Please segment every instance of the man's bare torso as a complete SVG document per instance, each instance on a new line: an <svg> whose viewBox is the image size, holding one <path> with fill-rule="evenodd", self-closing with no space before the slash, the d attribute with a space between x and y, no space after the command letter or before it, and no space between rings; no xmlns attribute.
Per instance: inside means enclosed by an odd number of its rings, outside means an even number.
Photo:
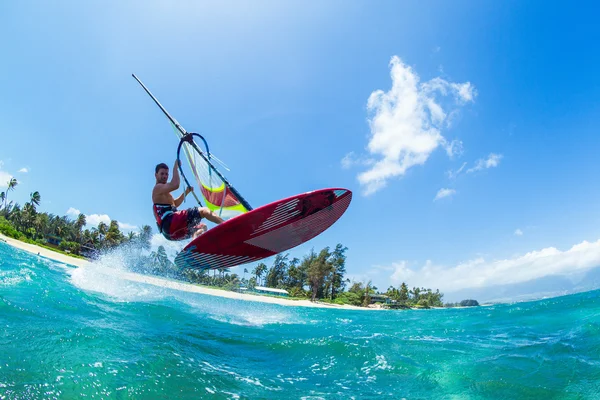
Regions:
<svg viewBox="0 0 600 400"><path fill-rule="evenodd" d="M159 191L157 191L157 187L158 188L165 185L160 183L155 185L153 189L152 196L152 200L154 204L169 204L174 206L175 204L173 196L169 193L162 193Z"/></svg>

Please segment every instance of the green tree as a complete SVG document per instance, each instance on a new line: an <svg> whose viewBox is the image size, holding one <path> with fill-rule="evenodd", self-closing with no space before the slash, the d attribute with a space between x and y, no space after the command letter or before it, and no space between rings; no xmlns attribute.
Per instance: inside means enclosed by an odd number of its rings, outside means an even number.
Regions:
<svg viewBox="0 0 600 400"><path fill-rule="evenodd" d="M13 191L18 184L18 180L17 182L16 178L11 178L7 183L7 189L5 193L4 200L6 204L8 201L8 193L9 193L12 189Z"/></svg>
<svg viewBox="0 0 600 400"><path fill-rule="evenodd" d="M36 211L36 207L40 205L41 199L40 193L37 191L33 191L35 192L30 193L30 203L31 203L34 210L35 211Z"/></svg>
<svg viewBox="0 0 600 400"><path fill-rule="evenodd" d="M116 247L124 241L124 235L120 231L117 220L112 220L106 232L105 241L107 247Z"/></svg>
<svg viewBox="0 0 600 400"><path fill-rule="evenodd" d="M365 285L365 291L363 305L365 307L369 305L371 301L370 293L372 289L371 288L371 281L367 281L369 282Z"/></svg>
<svg viewBox="0 0 600 400"><path fill-rule="evenodd" d="M286 274L288 265L287 260L289 255L287 254L283 255L278 253L275 257L272 267L269 270L266 277L266 286L268 287L277 288L282 287L285 281Z"/></svg>
<svg viewBox="0 0 600 400"><path fill-rule="evenodd" d="M140 245L143 249L148 250L151 248L152 228L148 225L144 225L141 229L139 236Z"/></svg>
<svg viewBox="0 0 600 400"><path fill-rule="evenodd" d="M158 246L157 251L150 254L150 259L152 266L152 273L159 275L167 275L170 271L172 264L167 255L165 248L161 245L162 246Z"/></svg>
<svg viewBox="0 0 600 400"><path fill-rule="evenodd" d="M285 284L286 288L291 289L296 289L293 293L301 293L298 291L303 291L304 286L307 281L308 274L307 273L307 266L306 268L301 264L299 258L294 258L288 265L286 280Z"/></svg>
<svg viewBox="0 0 600 400"><path fill-rule="evenodd" d="M362 283L360 282L357 282L353 283L349 290L349 292L355 293L360 295L361 297L362 298L364 294L364 288Z"/></svg>
<svg viewBox="0 0 600 400"><path fill-rule="evenodd" d="M420 299L420 295L421 289L417 287L412 287L414 288L410 291L411 297L412 302L416 304Z"/></svg>
<svg viewBox="0 0 600 400"><path fill-rule="evenodd" d="M400 303L405 304L408 302L409 298L409 290L407 285L403 282L401 285L399 293L398 300Z"/></svg>
<svg viewBox="0 0 600 400"><path fill-rule="evenodd" d="M345 272L345 265L346 257L345 253L348 249L341 244L337 244L335 249L331 255L330 259L331 269L331 273L329 281L329 285L331 289L331 299L334 299L337 293L344 290L345 286L344 276Z"/></svg>
<svg viewBox="0 0 600 400"><path fill-rule="evenodd" d="M266 272L267 268L266 264L262 263L259 263L254 269L252 272L252 274L256 276L256 279L257 285L260 285L260 281L262 277L262 275Z"/></svg>
<svg viewBox="0 0 600 400"><path fill-rule="evenodd" d="M319 254L315 256L313 249L308 258L308 280L312 295L310 300L314 301L318 298L323 298L325 278L332 270L332 265L328 260L331 255L329 251L329 246L321 250Z"/></svg>
<svg viewBox="0 0 600 400"><path fill-rule="evenodd" d="M86 224L86 216L82 213L80 213L77 218L74 224L75 234L77 241L81 242L82 240L82 232L83 228Z"/></svg>
<svg viewBox="0 0 600 400"><path fill-rule="evenodd" d="M22 210L21 221L21 230L25 233L28 238L35 239L35 230L31 229L35 220L36 214L35 207L31 202L26 202Z"/></svg>
<svg viewBox="0 0 600 400"><path fill-rule="evenodd" d="M106 246L106 237L109 228L107 224L103 222L100 222L97 228L92 228L94 229L95 239L94 239L97 244L98 249L99 248L105 248Z"/></svg>
<svg viewBox="0 0 600 400"><path fill-rule="evenodd" d="M39 237L44 237L48 234L47 233L49 218L47 213L38 213L35 218L34 225L34 227L37 232Z"/></svg>

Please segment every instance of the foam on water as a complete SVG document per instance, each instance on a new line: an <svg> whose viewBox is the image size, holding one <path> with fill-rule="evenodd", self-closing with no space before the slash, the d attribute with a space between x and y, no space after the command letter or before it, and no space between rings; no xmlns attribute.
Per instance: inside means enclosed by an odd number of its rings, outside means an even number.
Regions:
<svg viewBox="0 0 600 400"><path fill-rule="evenodd" d="M0 271L0 286L12 286L17 285L22 282L31 281L33 276L35 276L35 272L28 268L24 267L17 270Z"/></svg>
<svg viewBox="0 0 600 400"><path fill-rule="evenodd" d="M160 280L156 279L150 284L132 280L132 273L129 266L135 262L130 250L126 248L118 248L102 255L99 259L84 267L66 270L73 285L85 291L101 294L111 301L120 302L156 302L166 300L175 301L189 306L188 311L196 315L207 316L216 321L237 325L252 326L262 326L268 324L301 324L305 323L297 314L282 306L250 302L223 298L196 293L183 292L167 287L168 281L164 280L164 286L160 286ZM141 275L134 278L142 278Z"/></svg>
<svg viewBox="0 0 600 400"><path fill-rule="evenodd" d="M166 296L164 289L154 286L146 285L128 280L124 278L124 271L118 268L108 267L101 263L97 264L95 263L89 266L74 269L70 271L71 283L82 290L102 294L108 297L113 301L123 301L127 302L138 301L143 302L164 299Z"/></svg>

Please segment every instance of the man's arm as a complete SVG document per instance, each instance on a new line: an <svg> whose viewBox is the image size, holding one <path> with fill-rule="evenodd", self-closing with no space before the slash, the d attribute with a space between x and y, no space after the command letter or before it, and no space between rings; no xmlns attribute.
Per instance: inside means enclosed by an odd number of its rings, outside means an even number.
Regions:
<svg viewBox="0 0 600 400"><path fill-rule="evenodd" d="M174 186L174 190L178 189L180 185L180 180L179 171L178 167L180 163L180 161L178 158L175 162L173 169L173 175L170 184Z"/></svg>
<svg viewBox="0 0 600 400"><path fill-rule="evenodd" d="M186 195L194 189L190 187L187 187L185 191L180 196L175 199L174 198L175 207L179 207L183 201Z"/></svg>

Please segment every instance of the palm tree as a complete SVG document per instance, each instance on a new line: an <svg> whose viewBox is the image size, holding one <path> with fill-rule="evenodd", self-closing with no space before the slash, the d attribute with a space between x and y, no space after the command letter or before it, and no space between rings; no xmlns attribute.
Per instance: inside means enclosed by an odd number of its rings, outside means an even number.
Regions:
<svg viewBox="0 0 600 400"><path fill-rule="evenodd" d="M47 233L49 219L48 214L44 213L40 213L36 215L34 223L34 227L41 237L44 237Z"/></svg>
<svg viewBox="0 0 600 400"><path fill-rule="evenodd" d="M118 222L116 220L112 220L108 229L106 233L105 240L108 247L114 247L120 244L124 240L124 235L120 231L118 226Z"/></svg>
<svg viewBox="0 0 600 400"><path fill-rule="evenodd" d="M105 242L106 234L108 233L108 229L109 229L108 225L103 222L100 222L96 230L98 239L99 247L105 247L106 243Z"/></svg>
<svg viewBox="0 0 600 400"><path fill-rule="evenodd" d="M18 184L18 180L17 182L16 178L12 178L8 181L8 185L5 196L5 202L7 202L7 196L9 191L14 190L14 189Z"/></svg>
<svg viewBox="0 0 600 400"><path fill-rule="evenodd" d="M260 279L264 273L267 269L267 266L263 263L261 263L257 265L252 272L252 274L256 276L257 283L260 285Z"/></svg>
<svg viewBox="0 0 600 400"><path fill-rule="evenodd" d="M226 276L227 277L229 276L230 268L223 268L225 269L220 269L219 272L221 275L221 279L226 280Z"/></svg>
<svg viewBox="0 0 600 400"><path fill-rule="evenodd" d="M0 209L5 200L6 196L5 192L0 192Z"/></svg>
<svg viewBox="0 0 600 400"><path fill-rule="evenodd" d="M41 199L40 193L38 191L34 191L36 192L30 193L30 203L32 204L34 212L36 210L35 206L39 206Z"/></svg>
<svg viewBox="0 0 600 400"><path fill-rule="evenodd" d="M82 230L83 228L86 224L87 223L85 215L82 213L80 213L77 218L74 224L74 228L75 232L76 240L81 243L82 239Z"/></svg>
<svg viewBox="0 0 600 400"><path fill-rule="evenodd" d="M75 227L80 233L86 224L87 223L86 216L82 213L80 213L77 218L76 222L75 223Z"/></svg>
<svg viewBox="0 0 600 400"><path fill-rule="evenodd" d="M151 248L152 230L152 228L148 225L143 225L139 237L140 243L142 248L148 250Z"/></svg>
<svg viewBox="0 0 600 400"><path fill-rule="evenodd" d="M169 270L170 265L171 267L171 262L168 257L165 249L163 245L159 246L158 245L157 251L156 260L158 263L160 270L161 274L166 274Z"/></svg>
<svg viewBox="0 0 600 400"><path fill-rule="evenodd" d="M21 214L22 214L20 206L17 204L15 204L7 215L8 215L7 218L12 222L15 227L15 228L19 229L21 226Z"/></svg>
<svg viewBox="0 0 600 400"><path fill-rule="evenodd" d="M22 210L22 228L25 230L29 229L29 228L33 223L33 221L35 217L35 207L32 203L28 202L26 202Z"/></svg>
<svg viewBox="0 0 600 400"><path fill-rule="evenodd" d="M156 273L158 271L158 267L161 259L158 253L154 251L152 251L149 256L152 266L152 271Z"/></svg>

